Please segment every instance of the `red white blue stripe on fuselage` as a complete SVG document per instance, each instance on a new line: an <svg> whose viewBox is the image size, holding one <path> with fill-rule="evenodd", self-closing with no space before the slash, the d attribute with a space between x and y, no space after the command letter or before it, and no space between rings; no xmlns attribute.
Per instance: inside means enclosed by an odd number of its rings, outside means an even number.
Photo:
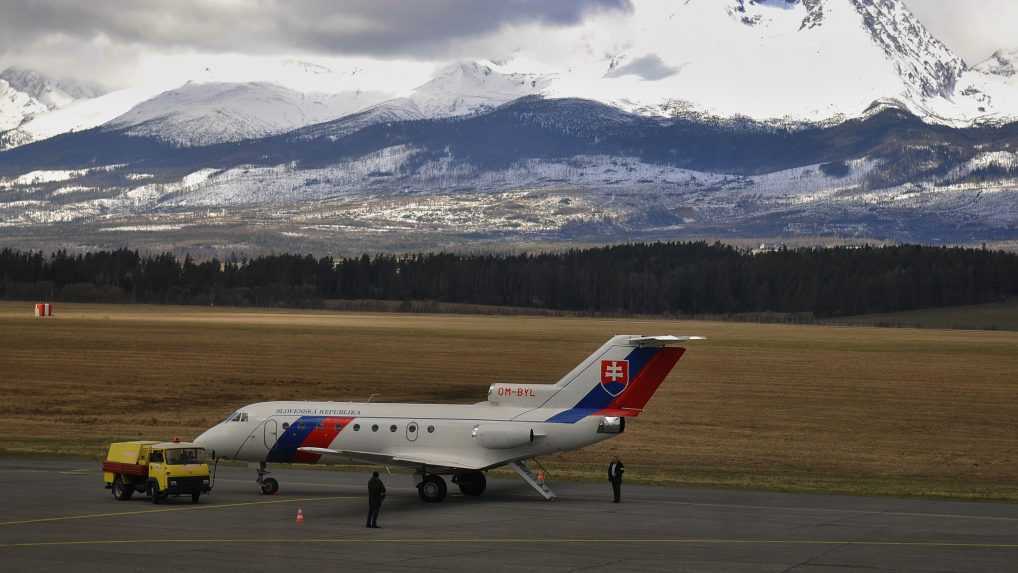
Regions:
<svg viewBox="0 0 1018 573"><path fill-rule="evenodd" d="M270 450L266 458L266 462L283 463L316 463L322 455L298 451L298 448L305 447L329 448L339 434L354 418L350 417L320 416L301 416L287 427Z"/></svg>

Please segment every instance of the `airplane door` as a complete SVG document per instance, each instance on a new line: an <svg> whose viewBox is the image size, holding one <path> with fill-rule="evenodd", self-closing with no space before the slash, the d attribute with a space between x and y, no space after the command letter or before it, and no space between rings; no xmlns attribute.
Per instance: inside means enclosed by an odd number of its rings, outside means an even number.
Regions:
<svg viewBox="0 0 1018 573"><path fill-rule="evenodd" d="M406 431L406 437L408 441L412 442L416 441L419 435L419 425L416 421L412 421L407 424Z"/></svg>
<svg viewBox="0 0 1018 573"><path fill-rule="evenodd" d="M271 449L275 444L278 438L278 426L276 420L271 418L266 421L264 427L264 441L266 448Z"/></svg>

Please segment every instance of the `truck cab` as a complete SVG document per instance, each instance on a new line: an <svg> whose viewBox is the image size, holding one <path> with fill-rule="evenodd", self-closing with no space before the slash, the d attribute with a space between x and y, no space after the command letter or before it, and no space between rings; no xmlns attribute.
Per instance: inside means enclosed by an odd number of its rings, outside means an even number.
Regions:
<svg viewBox="0 0 1018 573"><path fill-rule="evenodd" d="M211 479L205 449L192 443L176 442L132 441L111 444L107 457L103 464L104 480L107 488L111 489L114 497L122 501L130 499L135 492L147 493L154 503L159 503L171 495L191 495L193 503L197 503L201 495L211 491Z"/></svg>

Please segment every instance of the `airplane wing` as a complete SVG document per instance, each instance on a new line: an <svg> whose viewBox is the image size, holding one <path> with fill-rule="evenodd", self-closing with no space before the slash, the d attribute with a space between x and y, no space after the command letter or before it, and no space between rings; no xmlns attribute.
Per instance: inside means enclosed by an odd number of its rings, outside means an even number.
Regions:
<svg viewBox="0 0 1018 573"><path fill-rule="evenodd" d="M472 463L466 460L450 458L441 458L430 456L423 456L412 454L382 454L374 452L369 452L346 450L339 450L317 447L299 447L297 451L323 455L332 455L350 458L370 463L385 465L392 464L418 466L423 465L442 468L475 470L487 467L487 465Z"/></svg>

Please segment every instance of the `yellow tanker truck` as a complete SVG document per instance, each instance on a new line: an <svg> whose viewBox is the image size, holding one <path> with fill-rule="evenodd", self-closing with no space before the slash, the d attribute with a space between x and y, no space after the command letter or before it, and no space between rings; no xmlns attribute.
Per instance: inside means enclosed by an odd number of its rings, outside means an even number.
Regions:
<svg viewBox="0 0 1018 573"><path fill-rule="evenodd" d="M211 492L212 484L205 449L194 444L185 442L130 441L111 444L102 467L105 487L112 490L114 498L121 501L129 500L135 492L148 494L152 502L158 504L170 496L190 495L193 503L198 503L201 494Z"/></svg>

